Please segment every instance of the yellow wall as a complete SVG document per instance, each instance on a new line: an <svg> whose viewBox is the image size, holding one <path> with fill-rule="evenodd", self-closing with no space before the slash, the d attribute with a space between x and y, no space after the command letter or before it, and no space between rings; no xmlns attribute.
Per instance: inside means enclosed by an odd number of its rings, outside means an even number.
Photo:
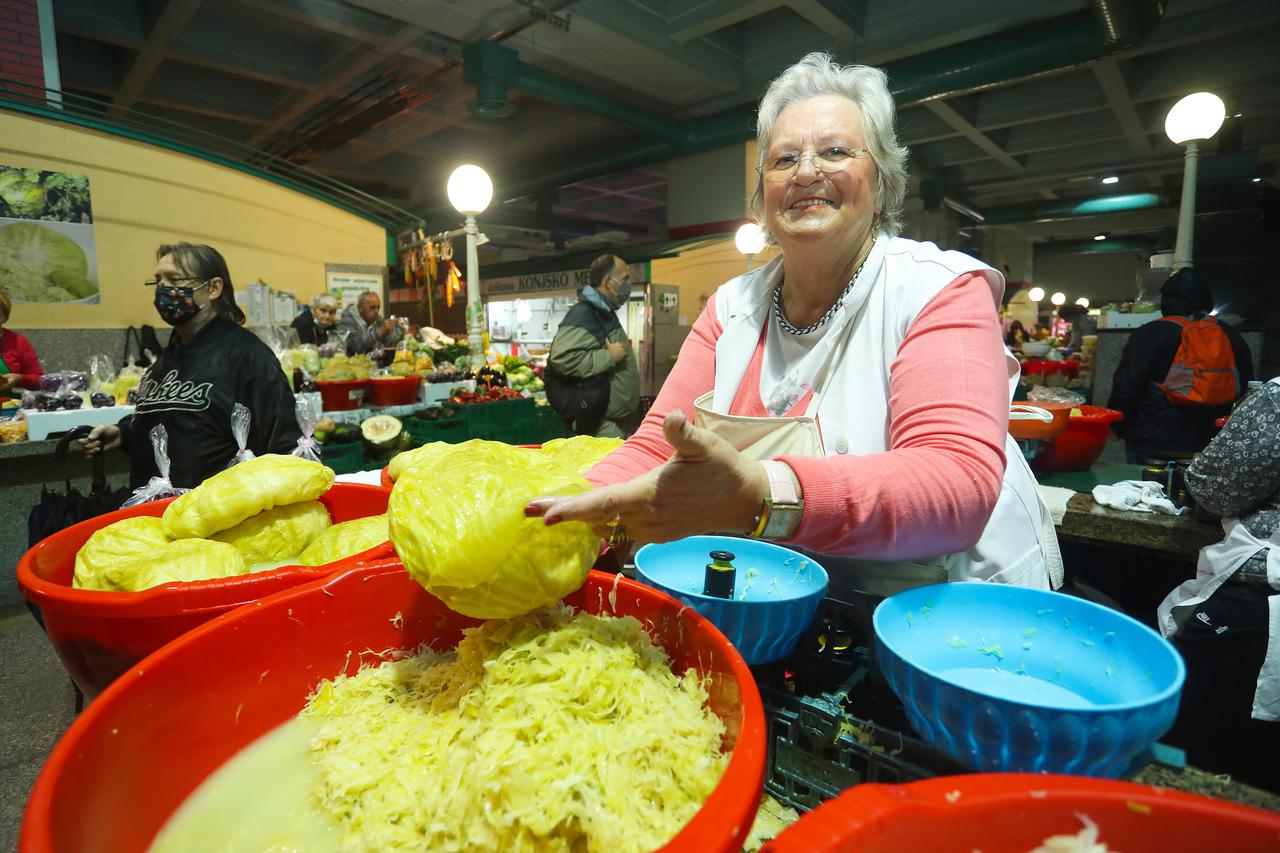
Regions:
<svg viewBox="0 0 1280 853"><path fill-rule="evenodd" d="M211 244L225 256L237 291L260 279L277 290L293 291L301 303L324 288L324 263L384 265L386 258L386 232L382 227L313 198L241 172L161 148L59 122L0 112L0 164L83 174L89 176L101 297L97 305L15 304L11 326L18 328L105 328L160 322L142 282L152 274L155 248L163 242L185 241Z"/></svg>
<svg viewBox="0 0 1280 853"><path fill-rule="evenodd" d="M654 283L673 285L679 287L681 321L691 325L700 313L704 296L709 299L720 285L747 271L747 258L738 252L731 236L682 252L676 258L656 259L650 263L650 278ZM753 263L756 268L771 259L777 251L775 247L766 247L765 251L754 257Z"/></svg>

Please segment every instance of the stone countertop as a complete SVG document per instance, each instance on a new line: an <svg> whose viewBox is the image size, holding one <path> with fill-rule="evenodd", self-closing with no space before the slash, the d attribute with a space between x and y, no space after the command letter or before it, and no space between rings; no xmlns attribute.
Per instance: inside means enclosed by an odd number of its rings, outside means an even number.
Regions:
<svg viewBox="0 0 1280 853"><path fill-rule="evenodd" d="M0 443L0 463L7 459L46 455L52 456L58 443L56 439L51 440L31 441L26 440L8 443Z"/></svg>
<svg viewBox="0 0 1280 853"><path fill-rule="evenodd" d="M1132 778L1133 782L1169 788L1203 796L1212 797L1274 812L1280 812L1280 795L1240 783L1231 781L1230 777L1216 775L1190 767L1180 770L1153 764L1144 769Z"/></svg>
<svg viewBox="0 0 1280 853"><path fill-rule="evenodd" d="M1181 516L1123 511L1101 506L1088 493L1078 493L1068 500L1065 516L1058 528L1059 535L1065 538L1156 552L1194 561L1202 547L1222 540L1223 530L1218 524L1195 519L1191 514Z"/></svg>

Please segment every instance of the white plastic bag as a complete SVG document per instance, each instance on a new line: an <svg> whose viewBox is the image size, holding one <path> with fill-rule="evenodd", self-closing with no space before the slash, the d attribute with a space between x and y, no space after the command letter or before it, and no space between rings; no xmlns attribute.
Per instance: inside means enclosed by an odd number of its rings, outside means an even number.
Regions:
<svg viewBox="0 0 1280 853"><path fill-rule="evenodd" d="M147 483L135 490L132 496L123 503L122 508L128 507L186 493L190 489L175 487L170 480L170 460L167 453L167 429L161 424L154 425L149 433L159 474L151 478Z"/></svg>
<svg viewBox="0 0 1280 853"><path fill-rule="evenodd" d="M321 462L320 446L313 436L318 417L316 408L308 397L314 395L300 395L295 398L295 411L301 434L296 446L290 455L317 462Z"/></svg>
<svg viewBox="0 0 1280 853"><path fill-rule="evenodd" d="M1028 393L1027 397L1029 402L1052 402L1070 405L1076 407L1083 405L1087 401L1083 395L1064 388L1044 385L1036 385Z"/></svg>
<svg viewBox="0 0 1280 853"><path fill-rule="evenodd" d="M241 462L255 458L255 454L247 448L248 435L251 421L251 414L247 407L240 403L236 403L233 408L231 419L232 432L239 449L227 467L231 467Z"/></svg>

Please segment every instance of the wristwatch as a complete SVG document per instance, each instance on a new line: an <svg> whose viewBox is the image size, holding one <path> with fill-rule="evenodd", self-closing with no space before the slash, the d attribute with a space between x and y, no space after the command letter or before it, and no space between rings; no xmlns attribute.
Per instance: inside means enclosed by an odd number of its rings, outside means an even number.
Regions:
<svg viewBox="0 0 1280 853"><path fill-rule="evenodd" d="M769 460L761 463L769 480L770 494L764 500L752 532L748 534L749 538L773 540L786 540L791 538L798 528L802 517L803 501L798 493L792 471L783 461Z"/></svg>

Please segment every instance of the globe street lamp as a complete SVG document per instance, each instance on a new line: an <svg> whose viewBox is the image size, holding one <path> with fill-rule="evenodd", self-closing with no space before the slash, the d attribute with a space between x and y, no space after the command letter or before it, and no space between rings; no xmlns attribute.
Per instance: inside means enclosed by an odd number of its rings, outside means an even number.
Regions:
<svg viewBox="0 0 1280 853"><path fill-rule="evenodd" d="M1090 305L1090 300L1086 297L1081 297L1077 299L1075 304L1083 308L1088 309Z"/></svg>
<svg viewBox="0 0 1280 853"><path fill-rule="evenodd" d="M748 272L752 267L754 255L763 250L766 240L763 230L757 223L749 222L740 226L735 235L735 244L738 251L748 257Z"/></svg>
<svg viewBox="0 0 1280 853"><path fill-rule="evenodd" d="M1050 298L1052 304L1059 307L1066 303L1066 295L1061 292L1054 292Z"/></svg>
<svg viewBox="0 0 1280 853"><path fill-rule="evenodd" d="M1043 300L1045 295L1043 288L1037 287L1033 287L1028 292L1028 299L1032 302L1037 304Z"/></svg>
<svg viewBox="0 0 1280 853"><path fill-rule="evenodd" d="M1221 126L1225 118L1225 107L1220 97L1208 92L1197 92L1180 99L1169 112L1165 121L1165 133L1172 142L1185 145L1184 170L1178 228L1172 267L1174 271L1191 266L1196 192L1196 176L1199 154L1197 141L1210 139Z"/></svg>
<svg viewBox="0 0 1280 853"><path fill-rule="evenodd" d="M473 368L483 366L484 360L482 337L483 317L478 270L477 239L478 231L475 217L486 209L492 199L493 187L491 179L483 169L476 165L468 164L455 168L448 181L447 194L450 202L458 212L464 214L467 252L467 300L466 317L469 349Z"/></svg>

